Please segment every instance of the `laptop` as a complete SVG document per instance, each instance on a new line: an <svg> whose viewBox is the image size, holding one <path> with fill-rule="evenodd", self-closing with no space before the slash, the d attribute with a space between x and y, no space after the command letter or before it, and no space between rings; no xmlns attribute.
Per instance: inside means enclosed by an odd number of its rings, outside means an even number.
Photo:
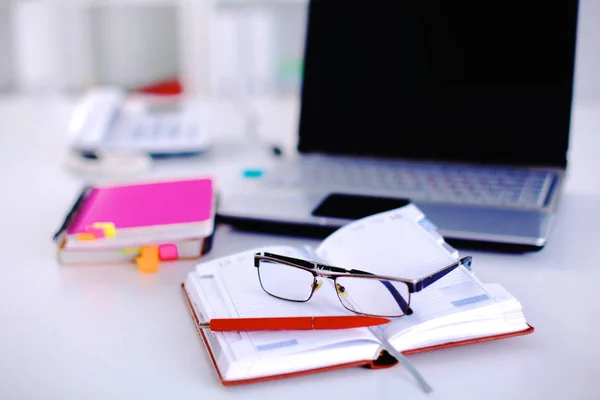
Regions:
<svg viewBox="0 0 600 400"><path fill-rule="evenodd" d="M338 2L313 0L309 2L305 46L297 154L288 157L256 179L248 179L222 194L217 219L244 228L294 232L302 235L306 230L325 233L363 216L414 202L453 245L512 251L540 250L548 241L566 170L572 104L578 1L547 2L542 0L490 2L475 0L436 0L414 1L379 0Z"/></svg>

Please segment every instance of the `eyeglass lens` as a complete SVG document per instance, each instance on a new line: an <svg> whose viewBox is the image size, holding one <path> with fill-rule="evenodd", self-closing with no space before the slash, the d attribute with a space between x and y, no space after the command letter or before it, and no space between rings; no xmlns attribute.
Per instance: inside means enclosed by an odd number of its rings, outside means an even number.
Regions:
<svg viewBox="0 0 600 400"><path fill-rule="evenodd" d="M341 302L349 310L360 313L369 315L394 317L401 316L407 313L409 304L409 290L408 285L402 282L378 279L374 278L354 277L336 277L336 289Z"/></svg>
<svg viewBox="0 0 600 400"><path fill-rule="evenodd" d="M408 286L402 282L362 277L348 277L338 276L335 280L335 288L340 301L344 307L351 311L368 315L393 317L405 315L408 309L410 296ZM310 298L316 281L314 276L310 271L269 260L260 260L258 271L260 283L264 291L276 297L293 301L305 301Z"/></svg>
<svg viewBox="0 0 600 400"><path fill-rule="evenodd" d="M315 282L315 278L313 274L306 270L267 260L260 260L258 270L260 282L263 290L272 295L280 298L295 301L305 301L310 298Z"/></svg>

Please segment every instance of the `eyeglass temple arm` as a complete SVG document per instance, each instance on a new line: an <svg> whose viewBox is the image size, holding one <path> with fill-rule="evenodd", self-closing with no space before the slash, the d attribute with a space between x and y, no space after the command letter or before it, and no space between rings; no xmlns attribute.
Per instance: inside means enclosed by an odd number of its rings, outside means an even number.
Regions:
<svg viewBox="0 0 600 400"><path fill-rule="evenodd" d="M264 252L262 255L266 257L272 258L288 262L307 268L311 269L315 269L315 265L322 265L311 261L295 258L281 255L272 253ZM259 266L256 258L255 257L255 266ZM255 255L261 255L259 252ZM327 267L326 265L322 267Z"/></svg>
<svg viewBox="0 0 600 400"><path fill-rule="evenodd" d="M265 252L264 255L268 257L279 259L312 269L316 269L316 265L320 269L333 272L354 274L359 275L369 275L371 276L376 275L365 271L353 269L346 269L318 263L286 256ZM412 314L412 309L410 309L406 301L390 281L381 280L380 281L392 295L399 306L406 315ZM258 266L256 260L254 266Z"/></svg>
<svg viewBox="0 0 600 400"><path fill-rule="evenodd" d="M424 289L437 281L447 275L455 269L462 265L470 266L472 261L472 257L468 256L463 258L457 262L446 267L436 272L431 275L421 279L414 284L414 292L420 291Z"/></svg>
<svg viewBox="0 0 600 400"><path fill-rule="evenodd" d="M374 275L374 274L364 271L352 269L346 269L323 264L316 262L285 256L277 254L269 253L265 252L264 256L281 260L296 264L303 267L311 269L318 269L326 271L341 273L361 274L368 275Z"/></svg>
<svg viewBox="0 0 600 400"><path fill-rule="evenodd" d="M408 305L408 304L402 295L398 291L390 281L384 280L379 279L380 283L382 283L394 298L398 305L405 314L405 315L409 315L413 313L412 309ZM369 276L377 275L375 274L360 270L350 269L352 270L344 270L352 274L371 275Z"/></svg>
<svg viewBox="0 0 600 400"><path fill-rule="evenodd" d="M390 281L378 279L380 283L382 283L394 298L398 305L405 314L405 315L409 315L413 313L412 309L410 309L407 302L404 298ZM343 271L335 271L338 272L348 272L352 274L361 275L365 275L376 276L376 274L370 273L365 271L352 269L348 270L344 270L340 268L330 267L342 270Z"/></svg>

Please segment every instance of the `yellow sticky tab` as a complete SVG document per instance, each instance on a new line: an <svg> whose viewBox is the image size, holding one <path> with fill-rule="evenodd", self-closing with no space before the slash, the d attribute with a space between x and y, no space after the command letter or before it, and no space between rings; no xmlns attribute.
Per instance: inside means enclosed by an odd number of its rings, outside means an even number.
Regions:
<svg viewBox="0 0 600 400"><path fill-rule="evenodd" d="M138 248L126 248L122 250L121 253L122 254L128 255L129 254L136 254L140 253L141 250Z"/></svg>
<svg viewBox="0 0 600 400"><path fill-rule="evenodd" d="M95 228L102 229L104 233L105 237L115 237L116 235L116 228L113 222L96 222L91 225Z"/></svg>
<svg viewBox="0 0 600 400"><path fill-rule="evenodd" d="M76 236L77 240L82 241L89 241L94 240L97 238L91 233L78 233Z"/></svg>

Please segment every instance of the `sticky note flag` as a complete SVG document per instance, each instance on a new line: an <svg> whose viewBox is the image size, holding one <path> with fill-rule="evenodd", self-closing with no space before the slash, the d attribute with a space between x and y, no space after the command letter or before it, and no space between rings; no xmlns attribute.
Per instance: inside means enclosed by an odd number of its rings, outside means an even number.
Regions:
<svg viewBox="0 0 600 400"><path fill-rule="evenodd" d="M159 257L159 250L157 246L146 246L141 248L141 256L144 257L149 257L154 259L158 259Z"/></svg>
<svg viewBox="0 0 600 400"><path fill-rule="evenodd" d="M141 257L136 258L136 263L138 267L139 272L144 273L154 273L158 271L159 264L159 260L145 259Z"/></svg>
<svg viewBox="0 0 600 400"><path fill-rule="evenodd" d="M160 260L166 261L169 260L174 260L178 259L178 252L177 247L173 244L165 244L159 246L159 256Z"/></svg>
<svg viewBox="0 0 600 400"><path fill-rule="evenodd" d="M91 233L80 233L76 235L77 240L82 241L89 241L94 240L97 238Z"/></svg>
<svg viewBox="0 0 600 400"><path fill-rule="evenodd" d="M86 233L90 233L91 234L97 239L101 239L105 237L105 235L104 230L97 228L92 227L88 227L86 230Z"/></svg>
<svg viewBox="0 0 600 400"><path fill-rule="evenodd" d="M158 247L154 246L150 246L141 248L141 255L136 258L136 262L138 269L141 273L154 273L158 271L159 263L159 252Z"/></svg>
<svg viewBox="0 0 600 400"><path fill-rule="evenodd" d="M105 238L106 237L112 237L116 236L116 228L113 222L97 222L92 225L92 226L99 229L103 230Z"/></svg>
<svg viewBox="0 0 600 400"><path fill-rule="evenodd" d="M136 254L141 253L141 249L139 248L126 248L122 250L119 252L122 254L128 255L129 254Z"/></svg>

